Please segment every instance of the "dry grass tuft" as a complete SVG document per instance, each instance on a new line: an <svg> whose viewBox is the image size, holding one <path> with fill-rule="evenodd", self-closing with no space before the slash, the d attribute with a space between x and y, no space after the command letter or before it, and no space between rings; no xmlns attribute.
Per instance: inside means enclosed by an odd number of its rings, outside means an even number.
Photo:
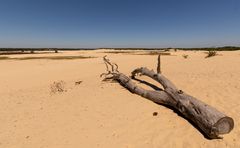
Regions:
<svg viewBox="0 0 240 148"><path fill-rule="evenodd" d="M164 55L162 56L166 55L164 56L168 55L172 55L171 54L170 52L156 51L148 51L150 52L140 53L137 55Z"/></svg>
<svg viewBox="0 0 240 148"><path fill-rule="evenodd" d="M82 59L94 58L96 57L86 56L44 56L40 57L22 57L16 58L4 57L0 57L0 60L42 60L40 59L47 60L67 60Z"/></svg>
<svg viewBox="0 0 240 148"><path fill-rule="evenodd" d="M77 81L76 80L75 85L79 85L83 82L81 81Z"/></svg>
<svg viewBox="0 0 240 148"><path fill-rule="evenodd" d="M29 51L0 51L0 55L23 55L27 54L31 55L38 54L50 54L54 52L51 51L42 51L44 52L36 51L35 52Z"/></svg>
<svg viewBox="0 0 240 148"><path fill-rule="evenodd" d="M105 51L100 53L114 54L133 54L137 52L138 51Z"/></svg>
<svg viewBox="0 0 240 148"><path fill-rule="evenodd" d="M158 112L153 112L153 116L157 116L158 114Z"/></svg>
<svg viewBox="0 0 240 148"><path fill-rule="evenodd" d="M208 55L204 58L207 58L212 57L217 55L217 52L215 51L208 51L207 54Z"/></svg>
<svg viewBox="0 0 240 148"><path fill-rule="evenodd" d="M182 55L184 59L187 59L188 57L189 56L185 54L183 55Z"/></svg>
<svg viewBox="0 0 240 148"><path fill-rule="evenodd" d="M50 89L50 93L52 94L66 92L67 91L65 87L65 82L63 81L59 81L57 82L53 82L55 83L51 84Z"/></svg>
<svg viewBox="0 0 240 148"><path fill-rule="evenodd" d="M14 59L23 60L31 60L40 59L55 60L67 60L80 59L95 58L93 57L87 56L89 57L83 56L49 56L47 57L28 57L16 58Z"/></svg>
<svg viewBox="0 0 240 148"><path fill-rule="evenodd" d="M4 60L9 59L9 57L3 56L1 58L0 56L0 60Z"/></svg>
<svg viewBox="0 0 240 148"><path fill-rule="evenodd" d="M101 53L114 54L121 54L136 55L160 55L158 54L165 55L171 55L171 53L164 51L106 51Z"/></svg>

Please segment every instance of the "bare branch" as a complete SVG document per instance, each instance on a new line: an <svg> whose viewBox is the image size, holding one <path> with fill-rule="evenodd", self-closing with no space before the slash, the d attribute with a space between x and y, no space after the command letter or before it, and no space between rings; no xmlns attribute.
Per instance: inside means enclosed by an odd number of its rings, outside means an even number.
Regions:
<svg viewBox="0 0 240 148"><path fill-rule="evenodd" d="M158 56L157 69L157 73L160 74L161 74L161 57L160 59L161 55L160 53Z"/></svg>
<svg viewBox="0 0 240 148"><path fill-rule="evenodd" d="M147 76L157 81L163 86L164 90L147 90L143 88L138 86L133 82L131 78L119 72L118 73L118 68L117 64L112 63L104 56L104 60L107 65L112 67L112 70L109 70L108 73L103 74L105 77L104 81L112 80L116 80L124 87L134 93L148 99L158 103L165 104L178 111L187 119L195 124L203 133L203 134L209 138L219 138L219 135L228 133L232 130L234 126L234 122L232 118L227 116L223 113L219 112L218 110L187 94L181 90L177 89L177 88L173 83L160 73L155 73L154 71L144 67L139 68L135 69L132 73L132 78L139 74ZM160 68L160 56L159 54L158 64ZM160 72L159 67L157 71Z"/></svg>

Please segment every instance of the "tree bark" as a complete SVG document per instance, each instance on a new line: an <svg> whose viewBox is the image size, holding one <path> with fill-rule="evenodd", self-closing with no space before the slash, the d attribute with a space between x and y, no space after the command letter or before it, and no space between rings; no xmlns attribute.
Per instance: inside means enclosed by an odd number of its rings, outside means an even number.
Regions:
<svg viewBox="0 0 240 148"><path fill-rule="evenodd" d="M161 54L158 55L157 68L157 73L160 73L161 75Z"/></svg>
<svg viewBox="0 0 240 148"><path fill-rule="evenodd" d="M171 106L180 112L188 119L195 123L209 138L217 138L220 136L219 135L228 133L232 130L234 126L234 122L233 119L220 112L216 109L191 96L187 94L181 90L178 90L174 84L165 77L163 75L154 73L154 71L151 71L146 68L137 68L139 69L135 69L132 73L132 77L136 77L134 76L139 73L143 75L147 76L155 80L161 84L163 86L164 90L168 96L168 102L162 104L166 104ZM157 97L158 96L155 97L155 101Z"/></svg>
<svg viewBox="0 0 240 148"><path fill-rule="evenodd" d="M107 79L117 80L119 83L133 93L137 94L154 102L166 105L172 107L178 111L187 119L194 123L201 131L205 136L212 139L219 138L220 135L228 133L232 130L234 126L234 122L232 118L227 116L216 109L189 95L182 91L177 89L177 88L173 83L160 73L156 73L152 70L143 67L135 69L132 73L132 78L134 78L138 74L147 76L153 79L158 82L163 86L164 90L147 90L141 87L136 85L132 80L132 79L127 76L119 72L113 72L107 71L113 75ZM108 64L111 64L108 59Z"/></svg>

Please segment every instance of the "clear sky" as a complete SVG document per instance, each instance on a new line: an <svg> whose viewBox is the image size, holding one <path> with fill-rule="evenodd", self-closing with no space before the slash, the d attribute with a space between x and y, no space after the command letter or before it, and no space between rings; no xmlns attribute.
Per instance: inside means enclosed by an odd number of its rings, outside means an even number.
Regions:
<svg viewBox="0 0 240 148"><path fill-rule="evenodd" d="M75 47L81 47L85 48L98 47L205 47L233 45L240 46L240 0L0 0L0 47Z"/></svg>

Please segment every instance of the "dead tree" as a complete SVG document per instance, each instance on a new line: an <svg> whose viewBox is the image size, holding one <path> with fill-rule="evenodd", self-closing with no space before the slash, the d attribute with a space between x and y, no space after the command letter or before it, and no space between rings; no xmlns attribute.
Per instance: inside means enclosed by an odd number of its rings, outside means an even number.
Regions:
<svg viewBox="0 0 240 148"><path fill-rule="evenodd" d="M161 63L160 65L161 59L161 54L158 55L157 69L157 73L160 74L161 74Z"/></svg>
<svg viewBox="0 0 240 148"><path fill-rule="evenodd" d="M133 93L139 95L152 101L157 103L162 104L169 106L173 108L182 114L186 119L190 121L198 127L204 135L211 139L221 138L220 135L229 133L233 129L234 125L233 119L220 112L216 109L189 95L176 87L173 83L160 73L156 73L152 70L145 67L138 68L133 70L131 78L134 78L138 74L147 76L158 82L163 86L164 90L147 90L135 84L132 79L124 74L118 71L118 65L114 63L111 63L109 59L107 59L106 56L103 59L106 66L107 72L102 74L101 77L104 76L104 80L117 80L120 84Z"/></svg>

